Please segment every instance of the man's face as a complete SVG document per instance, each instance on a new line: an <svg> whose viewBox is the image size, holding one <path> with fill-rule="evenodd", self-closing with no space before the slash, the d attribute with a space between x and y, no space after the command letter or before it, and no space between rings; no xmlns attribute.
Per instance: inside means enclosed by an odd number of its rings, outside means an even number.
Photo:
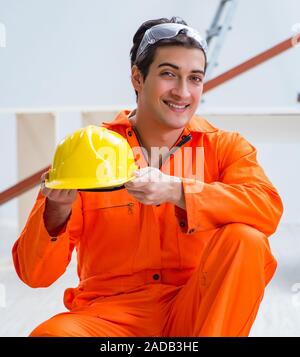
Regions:
<svg viewBox="0 0 300 357"><path fill-rule="evenodd" d="M159 122L159 124L170 129L176 129L184 127L196 111L203 89L203 84L205 61L204 53L199 49L189 49L179 46L169 46L167 47L161 47L156 50L155 58L149 69L149 72L144 82L141 78L138 90L138 108L140 108L142 113L147 113L147 117Z"/></svg>

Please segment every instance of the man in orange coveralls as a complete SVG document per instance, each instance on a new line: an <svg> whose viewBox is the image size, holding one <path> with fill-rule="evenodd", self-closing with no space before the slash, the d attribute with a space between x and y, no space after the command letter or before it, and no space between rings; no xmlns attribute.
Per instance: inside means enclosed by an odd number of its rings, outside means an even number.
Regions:
<svg viewBox="0 0 300 357"><path fill-rule="evenodd" d="M87 192L72 190L49 190L42 181L41 190L25 227L13 248L13 257L16 270L23 282L32 287L48 287L65 272L75 246L78 256L79 287L65 290L64 303L69 311L58 314L36 327L30 336L247 336L254 321L266 286L274 274L276 262L270 250L268 238L275 231L282 214L282 205L279 195L257 162L255 148L238 133L219 130L200 117L194 115L202 93L206 61L204 47L190 28L175 34L172 25L169 32L160 31L161 27L151 29L158 24L185 23L177 18L146 21L138 30L134 37L131 51L132 83L137 95L137 110L120 112L114 121L103 124L109 129L120 133L132 147L143 146L146 154L140 156L136 179L125 184L126 189L109 192ZM171 164L180 154L183 148L203 148L203 174L201 179L187 175L175 176ZM172 153L158 160L150 154L153 147L172 149ZM150 41L143 35L150 28L155 41ZM192 167L197 162L193 156Z"/></svg>

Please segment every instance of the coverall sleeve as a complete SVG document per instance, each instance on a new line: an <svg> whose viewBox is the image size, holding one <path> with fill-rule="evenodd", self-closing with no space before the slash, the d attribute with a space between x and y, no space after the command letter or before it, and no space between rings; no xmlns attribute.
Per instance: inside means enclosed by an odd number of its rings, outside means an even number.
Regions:
<svg viewBox="0 0 300 357"><path fill-rule="evenodd" d="M176 207L175 213L178 218L183 220L183 214L187 222L183 231L189 233L214 229L230 223L244 223L252 226L269 236L276 230L283 211L283 207L282 202L277 191L266 176L263 170L257 161L256 157L257 151L251 144L238 133L229 133L219 138L217 154L218 158L219 177L218 181L207 183L200 182L196 180L187 179L183 178L183 187L186 204L186 211Z"/></svg>
<svg viewBox="0 0 300 357"><path fill-rule="evenodd" d="M15 243L12 252L14 265L18 275L23 282L31 287L46 287L50 285L60 277L65 271L71 259L72 252L81 235L83 217L82 219L81 198L79 192L72 207L72 211L68 221L59 234L55 237L51 237L45 227L43 218L46 200L44 196L39 192L37 199L24 228L19 238Z"/></svg>

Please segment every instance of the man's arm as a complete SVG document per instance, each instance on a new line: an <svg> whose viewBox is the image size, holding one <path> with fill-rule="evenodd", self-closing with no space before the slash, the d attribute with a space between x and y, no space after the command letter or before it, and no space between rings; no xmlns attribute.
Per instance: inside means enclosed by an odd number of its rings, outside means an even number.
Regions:
<svg viewBox="0 0 300 357"><path fill-rule="evenodd" d="M218 228L226 224L238 222L247 224L252 226L268 235L272 234L276 229L282 214L283 208L282 203L277 191L266 176L263 170L256 160L256 149L241 136L236 133L224 133L218 144L219 181L207 183L194 179L173 177L165 175L158 169L151 167L141 169L136 172L137 178L124 184L129 193L142 203L148 205L156 205L166 202L174 203L180 229L185 233L194 233Z"/></svg>
<svg viewBox="0 0 300 357"><path fill-rule="evenodd" d="M77 191L75 190L68 190L50 189L45 186L45 181L48 177L48 171L41 176L41 191L42 195L46 198L44 216L43 215L45 226L50 235L54 236L58 234L65 224L70 216L73 204L76 199Z"/></svg>
<svg viewBox="0 0 300 357"><path fill-rule="evenodd" d="M46 197L44 216L44 220L45 226L50 236L57 236L67 222L70 216L72 208L72 205L68 204L61 204L54 201L52 201L47 198Z"/></svg>
<svg viewBox="0 0 300 357"><path fill-rule="evenodd" d="M49 286L63 274L70 261L72 252L81 235L82 225L82 220L81 199L80 194L67 192L57 192L63 190L50 190L46 192L42 181L41 190L39 193L35 204L30 214L26 224L19 238L15 243L12 251L15 268L21 280L31 287L42 287ZM60 202L54 201L55 198ZM57 191L51 193L50 191Z"/></svg>
<svg viewBox="0 0 300 357"><path fill-rule="evenodd" d="M184 229L189 233L214 229L222 226L226 224L238 222L250 225L270 236L276 229L283 211L283 206L279 194L265 174L262 168L258 163L256 157L257 151L250 143L237 133L226 134L220 139L218 151L219 173L219 180L209 183L198 182L193 180L183 178L183 187L186 205L186 211L176 207L175 210L179 220L187 220Z"/></svg>

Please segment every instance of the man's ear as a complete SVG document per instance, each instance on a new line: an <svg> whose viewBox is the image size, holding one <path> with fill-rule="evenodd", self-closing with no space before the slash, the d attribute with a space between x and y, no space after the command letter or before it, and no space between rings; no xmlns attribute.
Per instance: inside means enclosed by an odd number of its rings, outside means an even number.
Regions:
<svg viewBox="0 0 300 357"><path fill-rule="evenodd" d="M135 91L139 92L141 88L143 83L143 79L142 75L140 71L136 65L133 65L131 69L131 81L133 86L135 90Z"/></svg>

